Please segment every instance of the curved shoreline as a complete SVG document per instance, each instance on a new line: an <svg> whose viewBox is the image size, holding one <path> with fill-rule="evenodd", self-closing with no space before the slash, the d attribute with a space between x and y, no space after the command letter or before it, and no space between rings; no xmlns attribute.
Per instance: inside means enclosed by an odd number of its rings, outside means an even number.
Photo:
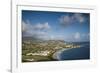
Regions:
<svg viewBox="0 0 100 73"><path fill-rule="evenodd" d="M61 60L60 57L61 53L67 50L74 49L72 48L67 48L69 49L64 48L64 49L59 50L55 52L52 56L52 58L57 60Z"/></svg>

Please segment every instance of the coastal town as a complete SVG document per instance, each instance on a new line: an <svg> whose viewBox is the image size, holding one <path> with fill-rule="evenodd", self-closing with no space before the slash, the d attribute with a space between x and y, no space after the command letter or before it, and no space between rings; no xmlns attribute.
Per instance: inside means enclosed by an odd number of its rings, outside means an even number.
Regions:
<svg viewBox="0 0 100 73"><path fill-rule="evenodd" d="M78 48L81 46L76 44L70 43L66 43L65 41L61 40L46 40L44 41L23 41L22 44L22 62L34 62L45 61L49 61L53 60L51 61L55 60L53 61L57 60L53 58L53 54L58 51L62 49L73 49L71 48L75 49L73 48Z"/></svg>

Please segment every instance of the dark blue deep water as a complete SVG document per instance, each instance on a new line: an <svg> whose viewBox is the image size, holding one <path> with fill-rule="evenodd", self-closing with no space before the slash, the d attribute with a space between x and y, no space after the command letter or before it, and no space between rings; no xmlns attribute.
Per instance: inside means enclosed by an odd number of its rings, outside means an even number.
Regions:
<svg viewBox="0 0 100 73"><path fill-rule="evenodd" d="M85 42L81 43L76 43L74 44L78 44L82 46L79 48L75 48L68 50L63 51L60 55L60 60L74 60L85 59L89 59L90 57L90 46L89 42Z"/></svg>

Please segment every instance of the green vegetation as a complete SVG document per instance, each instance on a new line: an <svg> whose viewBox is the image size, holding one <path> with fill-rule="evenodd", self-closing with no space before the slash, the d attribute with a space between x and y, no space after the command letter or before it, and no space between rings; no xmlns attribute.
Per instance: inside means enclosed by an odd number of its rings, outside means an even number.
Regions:
<svg viewBox="0 0 100 73"><path fill-rule="evenodd" d="M56 59L53 59L52 55L57 51L61 49L66 48L66 49L80 47L79 45L68 44L61 40L50 40L46 41L23 41L22 44L22 62L32 62L47 61L52 61Z"/></svg>

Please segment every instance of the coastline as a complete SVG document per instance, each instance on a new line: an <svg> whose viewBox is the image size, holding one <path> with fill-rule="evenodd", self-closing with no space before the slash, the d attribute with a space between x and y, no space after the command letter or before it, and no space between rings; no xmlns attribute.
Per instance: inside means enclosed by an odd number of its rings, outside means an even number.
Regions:
<svg viewBox="0 0 100 73"><path fill-rule="evenodd" d="M53 59L60 60L60 56L62 52L67 50L74 49L72 48L66 48L68 49L65 48L60 50L59 50L55 52L52 56Z"/></svg>

